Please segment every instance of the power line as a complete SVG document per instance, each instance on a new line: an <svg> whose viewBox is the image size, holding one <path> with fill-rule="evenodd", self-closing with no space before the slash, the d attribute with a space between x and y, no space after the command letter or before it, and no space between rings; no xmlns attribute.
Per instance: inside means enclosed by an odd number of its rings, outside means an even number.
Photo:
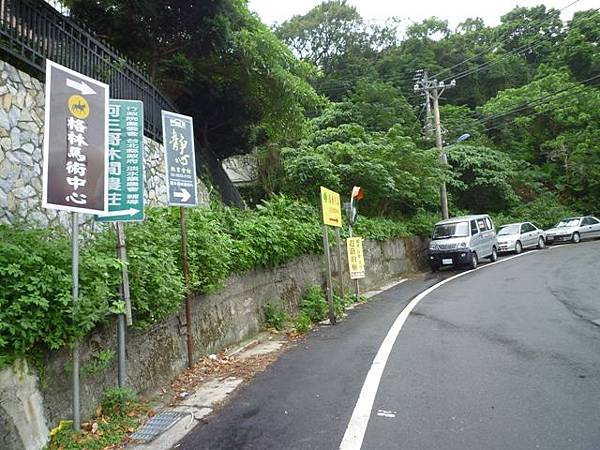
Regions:
<svg viewBox="0 0 600 450"><path fill-rule="evenodd" d="M449 68L445 69L432 76L436 78L442 74L450 71L468 62L485 54L490 52L501 45L510 40L511 36L509 36L510 32L507 30L506 36L501 40L495 43L487 48L481 52L458 63ZM582 0L574 0L574 1L565 6L558 11L561 12L577 3ZM540 19L539 24L543 23Z"/></svg>
<svg viewBox="0 0 600 450"><path fill-rule="evenodd" d="M552 93L541 96L526 102L526 103L518 106L502 113L497 114L479 119L480 122L483 123L505 116L536 106L540 104L545 103L545 99L546 100L561 94L562 93L570 91L574 89L579 89L583 88L582 84L587 83L596 79L600 78L600 74L589 78L569 87L560 90Z"/></svg>
<svg viewBox="0 0 600 450"><path fill-rule="evenodd" d="M488 68L501 62L505 59L511 54L518 55L522 52L534 49L540 45L544 42L544 37L540 37L535 40L529 43L525 44L518 48L508 52L502 55L497 59L493 61L488 61L479 65L479 66L461 72L452 78L457 80L478 72L486 68ZM595 11L588 16L585 17L579 20L581 21L588 20L600 12L600 9L596 9ZM443 80L444 82L450 79L450 77Z"/></svg>

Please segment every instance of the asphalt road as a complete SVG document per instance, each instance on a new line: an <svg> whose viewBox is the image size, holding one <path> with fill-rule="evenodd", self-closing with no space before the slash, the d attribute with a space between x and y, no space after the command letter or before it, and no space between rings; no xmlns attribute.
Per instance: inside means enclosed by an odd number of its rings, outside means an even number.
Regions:
<svg viewBox="0 0 600 450"><path fill-rule="evenodd" d="M419 303L404 324L391 351L375 397L361 449L600 449L600 240L534 252L469 273L434 290ZM458 272L444 272L405 282L379 295L374 301L351 312L348 319L333 327L323 327L311 334L238 393L226 407L193 430L176 448L186 450L215 449L339 449L367 374L384 337L402 310L419 292Z"/></svg>

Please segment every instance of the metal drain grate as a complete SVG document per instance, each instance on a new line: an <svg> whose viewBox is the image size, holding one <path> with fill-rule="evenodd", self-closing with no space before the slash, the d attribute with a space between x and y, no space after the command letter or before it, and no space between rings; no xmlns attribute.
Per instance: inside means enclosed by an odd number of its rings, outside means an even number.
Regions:
<svg viewBox="0 0 600 450"><path fill-rule="evenodd" d="M167 430L184 417L188 415L188 413L172 411L163 411L153 417L134 433L129 437L137 441L149 442Z"/></svg>

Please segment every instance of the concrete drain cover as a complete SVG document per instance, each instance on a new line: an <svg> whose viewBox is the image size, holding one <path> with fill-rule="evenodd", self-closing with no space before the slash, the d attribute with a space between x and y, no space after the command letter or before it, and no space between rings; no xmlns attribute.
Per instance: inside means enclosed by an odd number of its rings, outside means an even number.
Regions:
<svg viewBox="0 0 600 450"><path fill-rule="evenodd" d="M147 442L151 441L171 427L181 419L190 414L186 413L173 411L163 411L153 417L134 433L129 437L137 441Z"/></svg>

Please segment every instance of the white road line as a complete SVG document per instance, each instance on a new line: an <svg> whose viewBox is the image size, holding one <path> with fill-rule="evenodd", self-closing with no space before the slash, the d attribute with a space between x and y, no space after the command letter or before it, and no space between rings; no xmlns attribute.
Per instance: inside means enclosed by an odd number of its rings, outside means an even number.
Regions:
<svg viewBox="0 0 600 450"><path fill-rule="evenodd" d="M363 385L352 415L339 448L341 450L360 450L372 411L373 405L386 364L394 344L406 320L412 311L423 298L443 285L468 274L515 258L535 253L537 251L531 251L502 259L468 271L463 272L441 281L422 292L413 299L402 311L398 316L389 330L378 351L372 363Z"/></svg>

